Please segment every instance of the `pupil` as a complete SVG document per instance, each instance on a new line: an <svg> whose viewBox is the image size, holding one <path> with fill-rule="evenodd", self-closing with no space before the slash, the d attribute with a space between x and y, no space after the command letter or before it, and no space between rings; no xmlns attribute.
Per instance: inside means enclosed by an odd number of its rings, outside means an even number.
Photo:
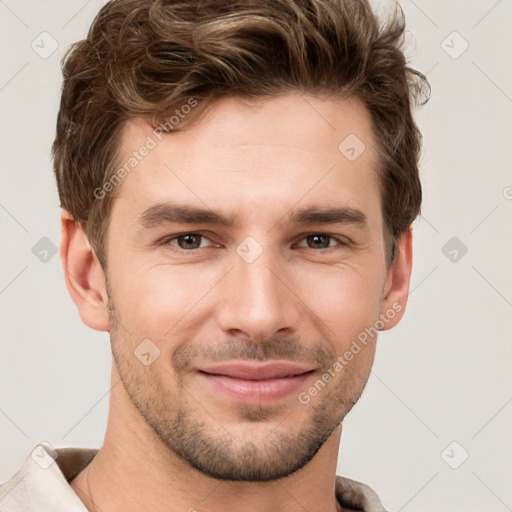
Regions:
<svg viewBox="0 0 512 512"><path fill-rule="evenodd" d="M320 246L323 248L327 248L329 245L328 241L330 237L322 235L310 235L309 238L313 245ZM191 248L190 245L195 246L192 248L197 248L197 243L199 238L197 235L189 234L181 237L181 239L187 247L181 247L184 248Z"/></svg>
<svg viewBox="0 0 512 512"><path fill-rule="evenodd" d="M326 248L329 246L328 239L329 237L321 235L311 235L310 238L313 239L313 244L322 246L322 248Z"/></svg>
<svg viewBox="0 0 512 512"><path fill-rule="evenodd" d="M186 245L186 247L181 247L184 248L191 248L190 246L191 245L195 246L193 247L192 248L196 248L197 244L197 241L199 237L196 235L189 234L183 236L182 239L185 243L181 245Z"/></svg>

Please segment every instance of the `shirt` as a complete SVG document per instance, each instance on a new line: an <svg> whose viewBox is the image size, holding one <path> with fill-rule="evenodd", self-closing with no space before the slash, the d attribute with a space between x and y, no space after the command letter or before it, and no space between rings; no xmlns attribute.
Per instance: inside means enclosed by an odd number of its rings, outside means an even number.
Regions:
<svg viewBox="0 0 512 512"><path fill-rule="evenodd" d="M53 448L44 444L38 444L32 451L21 467L10 480L0 485L0 512L87 512L87 508L73 490L69 484L91 461L99 449L75 448ZM340 476L336 476L336 496L340 504L345 507L364 512L386 512L375 492L366 484Z"/></svg>

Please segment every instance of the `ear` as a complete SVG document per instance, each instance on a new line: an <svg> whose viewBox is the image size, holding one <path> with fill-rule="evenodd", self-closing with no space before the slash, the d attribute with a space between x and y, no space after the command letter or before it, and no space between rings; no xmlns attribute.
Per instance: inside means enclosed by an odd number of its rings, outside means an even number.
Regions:
<svg viewBox="0 0 512 512"><path fill-rule="evenodd" d="M67 288L78 309L80 317L85 324L93 329L101 331L109 331L109 326L105 277L102 268L83 231L78 222L73 219L69 212L63 210L61 216L62 235L61 240L60 253Z"/></svg>
<svg viewBox="0 0 512 512"><path fill-rule="evenodd" d="M406 306L409 292L410 278L412 267L412 230L410 227L407 232L397 241L396 251L396 255L387 276L383 289L383 297L380 306L380 318L385 318L384 326L381 330L388 330L395 326L402 319Z"/></svg>

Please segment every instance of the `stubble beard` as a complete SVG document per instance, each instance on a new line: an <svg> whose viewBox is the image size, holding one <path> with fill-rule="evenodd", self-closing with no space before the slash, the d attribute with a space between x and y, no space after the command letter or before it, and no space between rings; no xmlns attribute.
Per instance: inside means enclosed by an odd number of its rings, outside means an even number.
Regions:
<svg viewBox="0 0 512 512"><path fill-rule="evenodd" d="M177 393L172 398L155 369L158 365L146 367L125 347L132 347L131 340L122 337L107 284L108 305L112 354L123 385L134 407L169 451L195 469L213 478L225 481L264 482L287 477L307 465L314 457L359 398L366 384L366 379L361 389L355 392L350 387L350 377L340 378L335 385L323 390L307 405L297 403L297 410L292 409L282 421L283 427L278 424L273 430L258 438L241 434L234 435L198 403L198 397L192 397L180 377L175 378ZM248 424L247 432L253 432L255 423L265 424L269 417L268 408L258 407L240 407L240 421ZM293 415L299 413L303 416L305 406L310 410L308 420L302 420L300 429L292 433L285 430L285 426L294 424Z"/></svg>

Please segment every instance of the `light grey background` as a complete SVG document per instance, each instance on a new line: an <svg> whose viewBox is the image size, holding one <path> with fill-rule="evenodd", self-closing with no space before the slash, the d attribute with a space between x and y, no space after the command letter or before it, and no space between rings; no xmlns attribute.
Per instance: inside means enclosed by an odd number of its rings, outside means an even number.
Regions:
<svg viewBox="0 0 512 512"><path fill-rule="evenodd" d="M511 154L512 70L511 0L448 1L404 0L402 4L411 34L410 57L414 66L427 73L433 88L432 101L417 114L425 141L421 172L425 197L422 216L414 223L415 251L410 300L404 319L394 330L381 334L374 369L362 398L347 418L342 436L338 473L368 483L378 491L384 504L393 511L512 511L512 387L511 383L512 281L512 191ZM108 337L83 325L66 290L59 255L41 252L60 242L59 207L49 156L59 99L60 77L59 59L68 44L84 36L102 0L0 0L0 99L1 119L0 212L1 234L0 300L1 342L0 375L0 482L9 479L37 443L45 440L56 446L101 447L107 420L111 358ZM59 46L49 58L41 58L31 46L32 41L40 53L50 51L52 42L42 31L47 31ZM464 456L467 451L469 458L455 470Z"/></svg>

